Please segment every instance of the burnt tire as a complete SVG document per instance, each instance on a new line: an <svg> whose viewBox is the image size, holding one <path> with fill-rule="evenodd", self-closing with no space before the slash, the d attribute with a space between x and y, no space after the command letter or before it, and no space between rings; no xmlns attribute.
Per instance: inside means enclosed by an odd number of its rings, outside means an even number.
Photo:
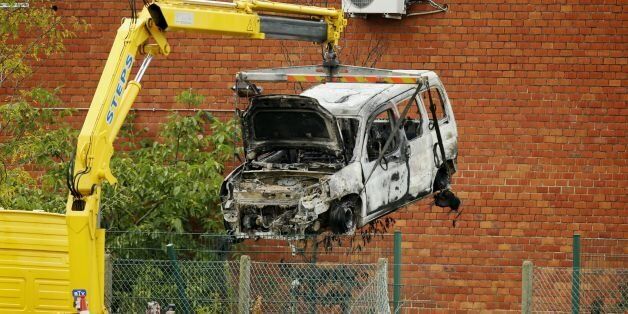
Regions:
<svg viewBox="0 0 628 314"><path fill-rule="evenodd" d="M433 184L433 191L438 191L443 190L448 188L450 183L450 176L448 175L446 167L441 167L438 171L436 175L436 177Z"/></svg>
<svg viewBox="0 0 628 314"><path fill-rule="evenodd" d="M344 200L336 203L333 207L330 212L329 221L329 225L332 231L336 234L343 234L352 230L355 228L356 206L355 202L348 200Z"/></svg>

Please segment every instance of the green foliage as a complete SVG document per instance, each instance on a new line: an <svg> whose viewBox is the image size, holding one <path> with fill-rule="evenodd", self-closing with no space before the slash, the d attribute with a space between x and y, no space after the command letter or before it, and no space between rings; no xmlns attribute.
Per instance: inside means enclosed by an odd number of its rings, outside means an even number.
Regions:
<svg viewBox="0 0 628 314"><path fill-rule="evenodd" d="M147 301L158 301L163 310L169 304L175 304L177 311L203 314L234 313L237 302L237 278L233 276L231 268L236 264L228 262L184 262L177 264L180 269L180 277L177 277L174 262L166 261L125 260L120 263L114 261L113 266L115 270L112 288L112 298L111 303L113 311L117 313L136 313L145 312ZM186 299L189 308L184 308L186 303L180 298L178 283L183 285Z"/></svg>
<svg viewBox="0 0 628 314"><path fill-rule="evenodd" d="M42 58L65 50L64 39L75 37L75 31L87 28L85 22L74 18L62 17L56 13L56 7L52 1L46 0L3 0L3 4L7 7L0 9L0 87L6 82L12 81L17 85L24 78L33 73L33 65ZM28 3L28 7L19 6L20 3Z"/></svg>
<svg viewBox="0 0 628 314"><path fill-rule="evenodd" d="M117 187L105 186L102 201L102 225L112 231L108 239L110 247L135 248L158 248L162 253L128 250L139 258L165 258L163 249L167 243L173 242L177 248L186 248L188 257L215 259L215 256L197 257L195 250L208 241L199 234L220 232L223 228L220 206L219 189L222 182L226 162L230 161L237 152L238 130L235 120L223 122L205 111L200 110L191 115L172 113L162 128L158 139L138 139L144 134L130 123L122 131L123 149L118 150L111 162L112 171L119 181ZM0 106L0 136L8 140L0 141L0 206L7 209L38 210L63 213L67 198L66 177L67 165L74 149L77 133L63 121L72 111L53 111L46 108L61 106L56 90L51 92L41 89L23 93L12 102ZM176 98L187 106L199 106L204 99L191 91L186 91ZM166 233L187 233L183 236L172 238ZM128 254L117 254L127 257L132 256Z"/></svg>
<svg viewBox="0 0 628 314"><path fill-rule="evenodd" d="M118 152L112 162L112 168L119 181L118 186L105 188L102 205L104 222L110 231L124 231L120 233L112 232L109 241L114 247L153 247L157 244L162 248L173 239L165 233L193 233L178 238L177 247L184 247L194 256L194 247L202 245L199 233L217 232L224 229L220 212L219 190L225 169L225 163L232 159L236 152L237 134L238 129L235 120L224 122L217 119L207 112L201 110L191 115L172 114L163 127L159 135L160 140L147 140L140 143L134 138L138 135L127 130L123 136L129 139L128 150ZM202 103L203 97L187 90L178 96L177 100L188 106L197 106ZM151 257L149 252L135 252L132 256L137 258Z"/></svg>
<svg viewBox="0 0 628 314"><path fill-rule="evenodd" d="M204 96L195 93L192 89L188 89L188 90L182 92L178 95L175 98L176 102L185 105L190 109L194 107L197 107L202 104L204 100Z"/></svg>
<svg viewBox="0 0 628 314"><path fill-rule="evenodd" d="M73 147L77 132L71 129L68 124L64 122L64 118L72 114L71 110L54 111L48 108L60 106L61 102L57 96L58 90L50 91L44 89L36 88L27 92L22 92L10 102L0 106L0 138L9 139L0 142L0 206L9 209L42 210L53 212L64 212L67 196L67 191L65 187L65 163L70 160ZM35 171L44 171L40 177L36 178L30 175Z"/></svg>
<svg viewBox="0 0 628 314"><path fill-rule="evenodd" d="M2 1L3 7L0 11L0 88L6 82L12 82L16 93L0 102L0 207L15 209L33 210L37 209L60 213L64 210L67 197L64 180L65 164L70 158L76 133L62 120L72 112L68 110L59 111L49 109L58 106L62 103L57 96L59 89L51 91L40 88L24 91L19 90L19 83L33 72L33 66L44 57L64 51L64 39L73 37L75 30L87 28L84 22L74 18L63 18L57 15L52 2L47 0L35 0L25 1L8 0ZM44 173L40 176L32 177L39 171Z"/></svg>

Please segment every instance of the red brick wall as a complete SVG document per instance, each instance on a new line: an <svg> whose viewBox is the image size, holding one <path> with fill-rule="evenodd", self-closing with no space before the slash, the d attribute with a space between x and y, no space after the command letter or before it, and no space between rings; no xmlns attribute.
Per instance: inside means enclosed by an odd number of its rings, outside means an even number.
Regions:
<svg viewBox="0 0 628 314"><path fill-rule="evenodd" d="M406 18L400 21L377 18L351 19L343 40L341 58L345 63L390 68L434 70L441 76L452 101L459 129L459 170L454 181L454 188L463 201L464 213L454 229L451 223L452 215L426 201L404 208L394 215L397 227L405 234L404 261L415 263L435 263L477 267L473 271L460 273L460 279L435 292L433 297L455 309L518 309L520 290L518 271L499 271L498 267L517 266L530 257L539 265L570 266L570 238L575 232L587 237L628 238L627 186L628 72L628 2L612 0L586 1L450 0L448 13ZM170 57L154 60L144 79L144 89L135 108L174 108L174 95L187 88L193 88L207 96L207 107L213 109L233 109L233 98L229 90L236 71L252 68L320 63L319 47L303 43L230 39L214 36L169 33L173 52ZM85 18L92 30L68 41L66 55L45 62L28 84L52 87L63 85L63 98L69 106L88 107L120 19L129 14L124 1L63 1L58 4L60 13ZM156 130L164 114L139 112L138 121ZM488 273L498 273L486 284L473 289ZM382 48L382 58L367 57L374 47ZM408 271L403 278L420 280L421 272Z"/></svg>

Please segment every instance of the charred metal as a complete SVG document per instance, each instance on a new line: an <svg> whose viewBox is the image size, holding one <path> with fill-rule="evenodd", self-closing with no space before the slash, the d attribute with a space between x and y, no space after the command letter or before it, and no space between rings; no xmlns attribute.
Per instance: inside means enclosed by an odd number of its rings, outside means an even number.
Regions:
<svg viewBox="0 0 628 314"><path fill-rule="evenodd" d="M243 140L246 160L224 180L221 190L222 208L226 230L238 236L299 235L330 230L336 233L348 233L406 204L423 198L432 193L449 189L450 177L456 170L457 147L457 131L452 109L440 80L432 71L422 71L429 83L419 86L407 84L381 84L329 83L316 86L299 95L271 95L254 97L242 117ZM431 119L424 95L419 96L419 91L437 99L440 117L433 110ZM441 139L439 144L434 127L435 123ZM414 102L407 101L415 96Z"/></svg>

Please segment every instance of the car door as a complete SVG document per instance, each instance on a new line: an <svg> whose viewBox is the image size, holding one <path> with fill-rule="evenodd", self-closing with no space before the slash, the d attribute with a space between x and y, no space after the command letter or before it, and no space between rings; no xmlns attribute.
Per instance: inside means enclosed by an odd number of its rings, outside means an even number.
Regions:
<svg viewBox="0 0 628 314"><path fill-rule="evenodd" d="M367 123L363 151L362 167L364 179L368 180L365 184L366 208L368 217L378 216L383 214L392 207L390 205L397 201L401 201L408 191L408 172L406 159L401 150L404 139L399 129L393 129L396 117L392 103L387 104L371 115ZM394 131L394 139L388 149L384 152L384 156L378 164L377 161L379 154L382 150L390 133Z"/></svg>
<svg viewBox="0 0 628 314"><path fill-rule="evenodd" d="M436 155L435 160L435 166L439 167L443 164L443 159L437 146L438 141L430 109L429 92L436 107L436 114L441 134L444 144L445 152L446 156L445 160L454 160L457 156L457 131L454 117L447 97L441 85L439 84L430 84L431 87L427 90L421 92L421 99L425 109L429 116L428 128L431 134L434 147L433 148Z"/></svg>
<svg viewBox="0 0 628 314"><path fill-rule="evenodd" d="M404 111L407 105L411 105L408 109L402 129L405 134L407 147L406 151L409 175L409 185L408 192L411 197L415 199L430 193L432 186L432 180L434 169L434 153L432 149L433 140L428 129L428 117L420 101L417 96L416 101L411 101L414 90L410 91L400 95L393 100L400 116Z"/></svg>

